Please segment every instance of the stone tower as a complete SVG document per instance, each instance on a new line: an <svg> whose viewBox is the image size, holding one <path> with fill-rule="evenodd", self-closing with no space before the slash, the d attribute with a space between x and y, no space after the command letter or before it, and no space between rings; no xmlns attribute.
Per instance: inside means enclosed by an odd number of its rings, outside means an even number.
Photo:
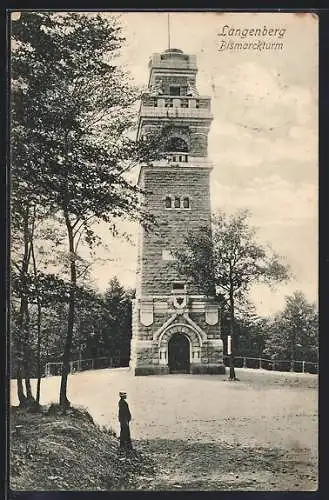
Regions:
<svg viewBox="0 0 329 500"><path fill-rule="evenodd" d="M133 317L130 366L135 375L164 374L177 372L194 373L224 373L223 356L223 345L220 335L220 319L218 306L212 297L205 296L195 284L184 281L174 268L172 251L181 245L183 235L188 230L197 230L202 226L209 224L211 215L209 178L211 166L207 157L207 138L212 119L210 97L199 96L196 87L196 56L188 55L177 49L169 49L160 54L153 54L149 64L150 70L148 89L142 96L138 133L140 138L155 129L160 130L164 138L166 157L140 169L139 184L145 192L143 203L159 223L155 232L140 231L136 291L136 297L133 304Z"/></svg>

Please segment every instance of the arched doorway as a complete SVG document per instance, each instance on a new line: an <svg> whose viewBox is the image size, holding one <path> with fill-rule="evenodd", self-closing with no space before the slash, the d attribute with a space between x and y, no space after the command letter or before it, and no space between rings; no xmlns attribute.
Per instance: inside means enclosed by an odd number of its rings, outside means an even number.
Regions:
<svg viewBox="0 0 329 500"><path fill-rule="evenodd" d="M190 343L188 337L181 333L175 333L171 338L168 343L168 361L169 373L190 373Z"/></svg>

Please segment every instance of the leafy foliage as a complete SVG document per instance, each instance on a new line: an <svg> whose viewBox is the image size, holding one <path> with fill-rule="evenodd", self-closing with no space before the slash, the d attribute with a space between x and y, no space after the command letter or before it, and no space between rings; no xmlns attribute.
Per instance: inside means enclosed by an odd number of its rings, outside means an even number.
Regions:
<svg viewBox="0 0 329 500"><path fill-rule="evenodd" d="M134 295L134 290L126 289L121 285L115 276L110 282L108 287L104 295L104 302L107 313L107 321L102 331L105 344L109 347L112 352L119 352L121 366L127 366L129 363L130 355L130 351L132 312L132 299Z"/></svg>
<svg viewBox="0 0 329 500"><path fill-rule="evenodd" d="M26 219L26 237L32 239L28 224L29 211L42 209L44 214L52 215L66 232L68 261L66 267L69 276L68 289L67 332L63 355L63 371L60 398L61 404L67 404L66 391L67 376L76 319L76 309L78 301L79 264L81 260L78 251L81 242L92 248L99 242L94 229L96 221L103 220L116 235L116 219L124 217L141 221L147 226L154 221L139 206L139 188L130 182L127 173L138 162L148 162L158 156L156 139L152 136L136 142L130 138L131 129L135 122L134 105L140 93L132 84L129 76L117 62L117 56L124 41L121 28L114 18L88 13L24 12L12 25L13 48L11 63L12 87L12 204L16 229L20 226L21 210ZM25 258L26 267L23 273L28 273L28 262ZM25 297L25 310L28 305Z"/></svg>
<svg viewBox="0 0 329 500"><path fill-rule="evenodd" d="M130 85L129 76L113 61L123 40L120 28L113 19L109 20L99 15L39 13L23 13L19 21L13 23L13 37L19 43L12 56L13 100L12 118L13 154L13 187L18 178L38 201L67 212L76 230L88 228L85 240L91 245L93 236L87 223L91 217L100 218L110 223L114 217L126 215L139 217L137 207L138 189L131 185L125 177L126 170L140 161L149 161L151 149L146 147L147 141L136 142L130 139L126 133L134 123L131 106L137 99L138 91Z"/></svg>
<svg viewBox="0 0 329 500"><path fill-rule="evenodd" d="M179 270L192 279L210 295L224 296L227 300L231 292L238 299L243 300L253 284L261 282L271 285L273 282L285 280L289 277L287 265L283 264L282 259L270 249L260 244L256 239L256 229L250 226L248 222L249 212L244 210L230 216L220 211L214 215L212 221L212 227L206 226L200 229L198 233L189 233L185 239L185 249L176 252Z"/></svg>
<svg viewBox="0 0 329 500"><path fill-rule="evenodd" d="M318 314L315 305L308 302L304 294L300 291L296 291L290 296L286 296L286 304L284 310L276 315L269 328L269 332L266 341L264 353L272 359L280 359L301 360L314 362L318 362Z"/></svg>
<svg viewBox="0 0 329 500"><path fill-rule="evenodd" d="M103 293L98 292L86 285L79 285L76 289L76 319L73 334L71 350L71 356L73 360L103 357L112 358L112 362L117 366L127 366L130 357L131 323L131 303L133 291L125 288L120 284L117 278L113 278L110 282L107 290ZM44 281L40 281L40 290L42 301L41 336L41 349L40 353L41 373L45 373L45 366L47 362L61 362L65 345L66 329L65 324L67 320L70 284L53 276L46 276ZM31 375L35 378L37 371L37 312L34 285L31 278L31 292L29 312L30 342L30 353L29 362ZM17 324L16 318L18 311L15 292L13 292L12 311L11 315L13 324L11 329L12 351L12 360L11 367L12 377L16 374L17 352L16 348Z"/></svg>
<svg viewBox="0 0 329 500"><path fill-rule="evenodd" d="M232 340L232 350L230 370L230 379L235 379L233 358L237 339L235 316L235 310L236 302L246 301L252 285L260 282L270 285L275 282L287 280L289 276L288 267L282 263L282 259L271 250L257 241L255 228L251 227L248 221L249 213L245 210L231 215L219 212L213 216L212 227L206 226L200 229L197 233L191 232L185 237L183 249L175 252L177 269L199 286L201 291L217 298L220 303L228 306L230 333Z"/></svg>

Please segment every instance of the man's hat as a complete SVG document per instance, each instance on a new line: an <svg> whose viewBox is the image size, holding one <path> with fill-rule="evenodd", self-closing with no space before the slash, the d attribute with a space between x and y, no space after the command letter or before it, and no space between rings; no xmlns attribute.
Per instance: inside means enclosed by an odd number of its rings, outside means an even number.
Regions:
<svg viewBox="0 0 329 500"><path fill-rule="evenodd" d="M127 396L127 393L125 392L119 392L119 396L122 397L123 396Z"/></svg>

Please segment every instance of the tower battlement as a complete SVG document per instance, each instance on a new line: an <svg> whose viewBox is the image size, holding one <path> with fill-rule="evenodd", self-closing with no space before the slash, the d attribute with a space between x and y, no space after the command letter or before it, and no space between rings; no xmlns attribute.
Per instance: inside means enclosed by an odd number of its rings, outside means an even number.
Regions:
<svg viewBox="0 0 329 500"><path fill-rule="evenodd" d="M189 71L195 73L197 72L196 57L195 55L190 55L186 54L181 50L172 48L168 49L161 53L154 53L149 60L150 76L152 76L152 71L155 70L182 70Z"/></svg>

